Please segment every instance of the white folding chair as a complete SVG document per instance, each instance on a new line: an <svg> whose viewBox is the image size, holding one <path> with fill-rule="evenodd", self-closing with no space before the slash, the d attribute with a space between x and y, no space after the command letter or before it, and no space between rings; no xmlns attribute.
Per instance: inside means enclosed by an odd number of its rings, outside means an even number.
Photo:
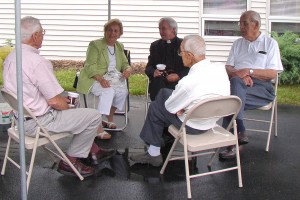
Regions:
<svg viewBox="0 0 300 200"><path fill-rule="evenodd" d="M272 132L272 128L274 124L275 134L274 134L277 138L277 122L278 118L277 113L277 95L278 83L279 75L277 74L276 78L273 80L272 81L275 93L275 97L273 101L266 105L262 107L257 108L257 110L259 110L266 111L271 110L270 116L270 120L263 120L255 118L244 118L245 121L251 121L265 123L269 124L269 126L268 130L260 129L248 128L245 130L250 131L259 132L268 133L266 148L265 150L268 152L269 150L270 140Z"/></svg>
<svg viewBox="0 0 300 200"><path fill-rule="evenodd" d="M174 160L184 159L185 163L185 168L187 188L187 195L189 199L192 197L191 192L190 180L193 178L234 170L238 170L238 177L239 187L243 187L242 182L240 159L235 118L241 107L241 100L235 96L219 96L221 97L209 98L198 103L189 110L183 122L182 126L178 129L173 125L169 126L169 131L175 138L175 140L168 155L160 172L162 175L169 161ZM211 169L212 162L219 152L219 148L229 146L231 145L236 145L237 152L236 153L236 166L192 175L190 175L188 158L199 157L197 156L212 154L212 156L207 166ZM186 124L188 120L195 119L200 119L220 118L231 115L234 115L227 129L217 125L204 133L197 135L189 135L186 131ZM171 156L178 142L182 144L184 148L183 151L184 156ZM233 126L234 134L229 131ZM189 152L193 154L188 155Z"/></svg>
<svg viewBox="0 0 300 200"><path fill-rule="evenodd" d="M35 137L30 137L25 135L25 148L28 150L32 150L32 153L29 166L28 171L26 171L27 179L27 193L28 191L30 182L37 149L38 147L42 147L48 153L55 163L57 163L56 157L60 159L65 161L73 170L79 178L80 180L84 179L77 169L74 166L66 156L61 149L56 143L55 141L69 136L72 134L66 132L58 133L53 133L49 132L43 127L39 121L30 110L27 106L23 104L24 117L25 116L32 118L38 125L35 131ZM8 134L8 141L6 151L2 168L1 175L5 175L5 171L8 160L13 164L20 169L20 165L11 157L9 155L10 152L11 140L13 140L19 144L19 132L17 127L15 124L15 119L13 119L11 127L7 130ZM14 111L18 111L18 103L16 95L3 89L2 88L1 93L6 102L11 106ZM52 144L57 152L54 151L45 146L48 144Z"/></svg>

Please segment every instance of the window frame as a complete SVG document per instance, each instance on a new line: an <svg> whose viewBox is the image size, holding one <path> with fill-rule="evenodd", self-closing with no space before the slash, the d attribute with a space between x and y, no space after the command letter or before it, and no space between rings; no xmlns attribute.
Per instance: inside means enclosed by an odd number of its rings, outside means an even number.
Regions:
<svg viewBox="0 0 300 200"><path fill-rule="evenodd" d="M200 28L201 26L201 36L205 39L212 41L221 41L219 40L225 41L232 42L241 37L242 36L215 36L205 35L205 22L208 21L218 21L222 22L223 21L230 22L230 21L234 22L238 22L240 18L240 14L238 15L231 15L209 14L205 14L204 11L204 4L203 0L200 0L201 10L200 8L201 23ZM246 0L246 9L243 11L245 11L249 10L250 6L251 0Z"/></svg>

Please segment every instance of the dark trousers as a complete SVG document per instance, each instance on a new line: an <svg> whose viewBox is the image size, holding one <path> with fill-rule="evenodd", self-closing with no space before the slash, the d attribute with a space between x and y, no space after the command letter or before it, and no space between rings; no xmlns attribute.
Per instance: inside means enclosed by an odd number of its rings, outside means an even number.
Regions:
<svg viewBox="0 0 300 200"><path fill-rule="evenodd" d="M178 82L168 82L166 78L163 76L159 76L161 77L156 77L151 79L149 86L149 90L150 96L151 101L154 101L157 95L161 88L168 88L174 90L177 83Z"/></svg>
<svg viewBox="0 0 300 200"><path fill-rule="evenodd" d="M181 120L178 118L176 114L173 114L167 111L165 107L165 102L169 97L172 93L173 90L165 88L164 88L159 91L159 92L156 97L155 101L151 102L145 122L140 134L141 139L145 141L148 144L160 147L163 142L163 136L164 128L167 127L172 124L177 128L180 128L182 124ZM189 134L199 134L203 132L205 131L203 131L191 128L191 127L186 126L186 129Z"/></svg>
<svg viewBox="0 0 300 200"><path fill-rule="evenodd" d="M238 114L236 119L237 123L237 131L239 132L243 132L245 131L245 127L243 123L244 113L245 110L249 110L258 108L266 105L272 101L274 100L275 96L274 90L271 82L269 81L264 81L252 78L253 82L253 86L251 87L246 86L242 79L238 77L234 77L230 79L231 87L231 95L235 95L239 97L240 98L242 102L242 106L239 113ZM231 119L231 117L225 117L223 120L223 127L226 129Z"/></svg>

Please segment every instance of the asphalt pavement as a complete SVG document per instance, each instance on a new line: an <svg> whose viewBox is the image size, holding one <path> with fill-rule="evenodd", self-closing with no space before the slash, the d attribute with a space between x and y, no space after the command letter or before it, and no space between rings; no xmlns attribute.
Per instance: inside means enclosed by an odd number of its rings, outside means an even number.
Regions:
<svg viewBox="0 0 300 200"><path fill-rule="evenodd" d="M170 163L163 176L159 175L160 168L128 162L128 156L144 151L145 145L138 136L143 124L145 112L145 98L141 96L130 96L129 122L125 130L117 132L111 132L113 138L108 141L100 140L96 142L104 148L114 148L118 150L119 154L98 166L96 174L81 181L75 177L65 176L56 171L56 166L43 150L38 150L28 195L28 199L35 200L66 200L71 199L76 200L87 199L92 200L96 199L129 200L139 199L144 200L157 200L164 199L168 200L187 199L183 160ZM265 151L267 135L263 133L248 133L250 143L241 148L241 157L242 173L244 188L238 188L237 172L235 171L207 176L192 180L191 185L193 199L218 200L230 199L235 200L250 200L254 199L263 200L280 200L284 199L295 200L300 199L300 133L299 129L300 107L294 106L278 105L278 137L271 136L270 152ZM18 169L9 163L5 175L0 177L0 200L20 199L20 173ZM0 169L2 167L7 141L6 127L2 126L0 134ZM206 163L209 157L202 157L197 160L196 171L207 171ZM219 168L232 165L235 161L221 161L217 159L213 162L213 167ZM270 114L269 112L247 111L247 116L254 116L263 118ZM64 151L67 148L70 138L66 138L58 142ZM18 145L14 144L12 154L17 160L19 156ZM117 123L121 124L124 116L118 116ZM26 163L31 158L29 150L26 154ZM262 127L254 124L247 123L246 126ZM0 102L4 101L0 97Z"/></svg>

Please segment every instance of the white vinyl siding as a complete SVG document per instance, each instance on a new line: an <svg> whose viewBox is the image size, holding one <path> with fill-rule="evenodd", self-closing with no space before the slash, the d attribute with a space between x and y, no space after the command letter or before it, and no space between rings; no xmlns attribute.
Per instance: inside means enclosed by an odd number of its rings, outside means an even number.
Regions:
<svg viewBox="0 0 300 200"><path fill-rule="evenodd" d="M238 37L227 36L217 37L204 36L203 28L205 20L224 20L222 10L216 15L211 14L207 15L203 14L203 0L111 0L111 18L119 18L123 23L124 29L124 33L119 40L124 44L125 48L131 51L132 62L147 62L151 42L160 38L158 27L158 20L162 17L168 16L174 18L178 23L178 36L182 38L186 35L191 34L198 34L204 37L207 44L207 57L213 61L225 62L232 44ZM58 0L44 0L40 1L32 0L21 0L21 7L22 17L29 15L39 18L46 32L40 54L49 59L67 59L84 60L88 43L92 40L103 37L103 27L108 19L108 0L70 0L66 1ZM14 0L1 0L0 5L0 46L3 45L6 39L12 39L14 43L14 26L15 22L14 15ZM262 32L269 33L269 0L247 0L247 9L251 9L260 13L262 20L262 24L261 28ZM227 20L238 21L240 16L236 14L231 16L225 16Z"/></svg>

